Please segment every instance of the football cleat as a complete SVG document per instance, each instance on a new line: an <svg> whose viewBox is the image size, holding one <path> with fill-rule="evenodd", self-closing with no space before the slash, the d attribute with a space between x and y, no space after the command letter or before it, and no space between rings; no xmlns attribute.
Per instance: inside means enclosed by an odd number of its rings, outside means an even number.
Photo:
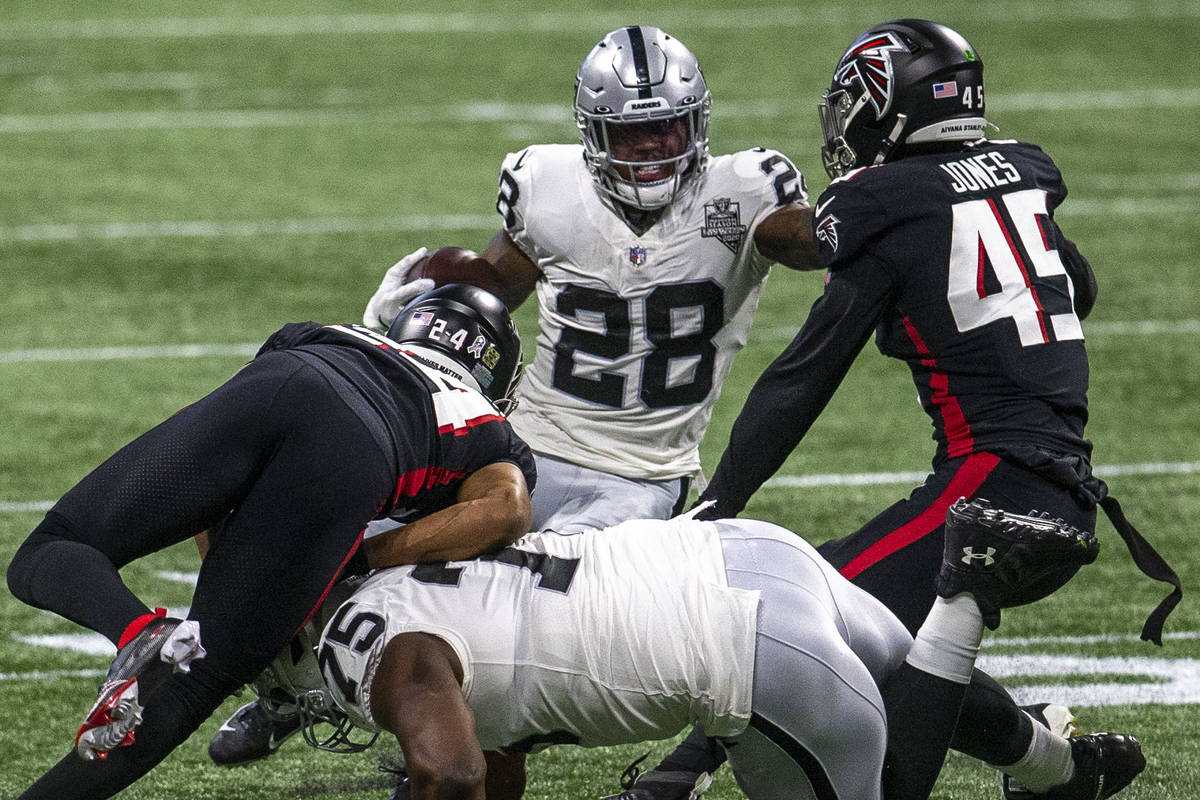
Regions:
<svg viewBox="0 0 1200 800"><path fill-rule="evenodd" d="M602 800L697 800L711 785L713 778L708 772L672 771L663 771L652 769L642 774L638 766L649 754L647 753L630 764L620 778L621 793L607 796Z"/></svg>
<svg viewBox="0 0 1200 800"><path fill-rule="evenodd" d="M1096 560L1100 543L1093 532L1080 530L1060 520L1032 512L1028 515L1017 514L995 508L983 498L970 501L960 498L947 511L943 560L936 582L938 595L948 598L963 592L972 593L980 609L984 624L993 631L999 625L1001 609L1031 603L1048 595L1067 582L1080 567Z"/></svg>
<svg viewBox="0 0 1200 800"><path fill-rule="evenodd" d="M120 639L116 656L99 691L98 699L86 716L76 736L75 751L86 760L105 759L110 749L131 744L143 710L140 699L154 691L174 670L189 671L191 662L207 655L200 642L199 625L195 620L182 620L165 616L165 609L159 608L152 614L147 614L131 623Z"/></svg>
<svg viewBox="0 0 1200 800"><path fill-rule="evenodd" d="M98 700L88 713L76 736L75 751L85 760L105 759L109 751L117 747L132 744L136 728L141 723L143 707L139 704L138 687L136 677L123 680L106 682L101 689Z"/></svg>
<svg viewBox="0 0 1200 800"><path fill-rule="evenodd" d="M300 731L302 719L297 709L291 712L268 710L264 704L257 700L243 706L224 723L210 742L208 752L212 762L222 766L234 766L250 763L273 755L284 742Z"/></svg>
<svg viewBox="0 0 1200 800"><path fill-rule="evenodd" d="M1111 733L1097 733L1070 738L1074 768L1074 776L1065 783L1042 792L1033 792L1016 785L1001 783L1006 800L1103 800L1117 793L1129 785L1137 775L1143 771L1146 763L1139 741L1131 735Z"/></svg>

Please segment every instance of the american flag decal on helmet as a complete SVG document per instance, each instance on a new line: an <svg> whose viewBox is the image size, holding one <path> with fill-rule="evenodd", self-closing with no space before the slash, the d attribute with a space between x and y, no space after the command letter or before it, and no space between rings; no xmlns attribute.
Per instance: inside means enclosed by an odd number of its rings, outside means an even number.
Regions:
<svg viewBox="0 0 1200 800"><path fill-rule="evenodd" d="M894 81L891 52L896 51L907 52L906 48L894 34L886 32L871 37L852 46L842 58L834 76L835 82L845 86L857 79L864 89L875 112L875 117L878 121L887 113L894 94Z"/></svg>

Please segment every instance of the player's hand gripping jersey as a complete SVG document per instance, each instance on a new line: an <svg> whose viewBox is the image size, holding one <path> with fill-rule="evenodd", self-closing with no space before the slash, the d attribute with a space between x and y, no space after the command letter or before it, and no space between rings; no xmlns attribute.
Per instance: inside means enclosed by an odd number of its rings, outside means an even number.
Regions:
<svg viewBox="0 0 1200 800"><path fill-rule="evenodd" d="M369 426L377 430L375 440L393 456L397 465L397 488L390 506L380 512L402 522L421 517L452 505L463 478L492 462L509 461L521 469L531 490L537 480L530 450L516 435L496 407L484 395L402 352L403 347L372 330L355 325L320 325L312 322L287 324L268 339L258 354L282 348L304 359L328 375L349 407Z"/></svg>
<svg viewBox="0 0 1200 800"><path fill-rule="evenodd" d="M525 400L510 419L519 434L538 452L630 478L660 480L690 474L699 468L698 446L733 357L742 348L770 263L756 251L752 239L759 221L781 206L807 200L801 176L789 160L777 151L758 149L710 158L707 168L664 212L662 218L640 237L600 198L578 145L538 145L508 156L501 171L498 207L508 234L544 275L537 285L539 325L535 357L518 392Z"/></svg>

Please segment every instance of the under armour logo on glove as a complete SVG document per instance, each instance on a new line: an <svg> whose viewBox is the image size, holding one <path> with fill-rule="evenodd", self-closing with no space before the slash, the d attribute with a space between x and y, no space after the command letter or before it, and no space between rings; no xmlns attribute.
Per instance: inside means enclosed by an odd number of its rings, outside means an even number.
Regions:
<svg viewBox="0 0 1200 800"><path fill-rule="evenodd" d="M963 548L963 555L961 562L969 566L974 562L979 561L983 561L982 566L987 567L992 566L995 562L994 556L997 550L993 547L987 547L985 552L975 552L974 547L968 546Z"/></svg>

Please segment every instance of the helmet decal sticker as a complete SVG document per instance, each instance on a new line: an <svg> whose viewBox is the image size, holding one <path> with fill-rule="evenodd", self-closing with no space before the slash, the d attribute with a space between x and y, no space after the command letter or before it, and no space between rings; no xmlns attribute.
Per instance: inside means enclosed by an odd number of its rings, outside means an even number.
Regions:
<svg viewBox="0 0 1200 800"><path fill-rule="evenodd" d="M895 86L891 56L893 51L908 52L906 48L893 33L887 32L872 37L852 47L842 58L834 77L836 83L847 85L857 79L864 89L875 112L875 120L881 120L890 108Z"/></svg>

